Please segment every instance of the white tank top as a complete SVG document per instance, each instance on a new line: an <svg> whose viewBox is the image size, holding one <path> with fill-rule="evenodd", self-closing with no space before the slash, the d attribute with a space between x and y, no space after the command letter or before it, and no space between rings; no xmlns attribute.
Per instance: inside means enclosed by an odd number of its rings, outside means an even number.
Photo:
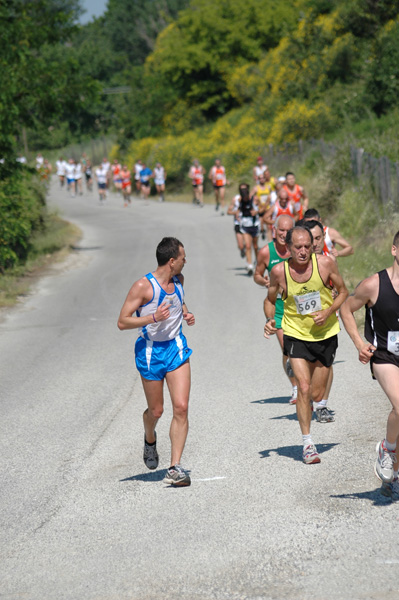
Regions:
<svg viewBox="0 0 399 600"><path fill-rule="evenodd" d="M183 311L182 307L184 300L184 291L179 279L175 276L172 280L174 284L174 292L168 295L152 274L148 273L145 277L150 281L153 289L153 295L151 300L146 304L140 307L136 312L137 316L146 316L155 313L159 305L165 301L170 304L169 310L170 314L169 318L164 321L147 325L139 329L139 335L145 339L160 342L172 340L178 336L182 331Z"/></svg>
<svg viewBox="0 0 399 600"><path fill-rule="evenodd" d="M325 226L324 227L325 239L325 243L327 247L329 252L334 248L334 244L331 239L329 233L329 227Z"/></svg>

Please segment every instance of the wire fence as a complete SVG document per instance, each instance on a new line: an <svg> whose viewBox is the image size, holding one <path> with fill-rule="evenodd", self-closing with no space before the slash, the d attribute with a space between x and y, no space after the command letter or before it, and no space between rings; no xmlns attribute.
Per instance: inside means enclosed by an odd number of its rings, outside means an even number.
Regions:
<svg viewBox="0 0 399 600"><path fill-rule="evenodd" d="M374 195L385 209L392 207L395 211L399 211L399 162L393 162L385 156L378 158L374 157L360 148L350 146L350 153L351 169L356 185L365 184L369 185ZM304 159L312 150L317 150L325 158L333 157L340 149L333 144L327 143L323 140L312 139L308 141L300 140L296 143L277 147L271 144L262 150L267 162L277 162L281 164L291 164L293 157Z"/></svg>

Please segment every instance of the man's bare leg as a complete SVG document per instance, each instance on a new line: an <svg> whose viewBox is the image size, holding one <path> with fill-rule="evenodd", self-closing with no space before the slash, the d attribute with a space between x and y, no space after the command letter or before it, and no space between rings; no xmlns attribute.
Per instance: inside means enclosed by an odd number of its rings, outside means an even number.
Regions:
<svg viewBox="0 0 399 600"><path fill-rule="evenodd" d="M143 418L146 441L150 444L155 443L155 428L157 423L163 412L163 406L164 402L163 393L163 380L159 381L153 381L142 378L142 383L147 402L148 407L143 414Z"/></svg>
<svg viewBox="0 0 399 600"><path fill-rule="evenodd" d="M191 373L189 360L175 370L167 373L166 380L172 401L173 411L173 416L170 428L171 452L171 467L180 463L188 432L188 406L191 383Z"/></svg>
<svg viewBox="0 0 399 600"><path fill-rule="evenodd" d="M301 358L290 358L290 362L297 382L298 390L298 394L296 406L298 421L303 435L310 435L310 426L312 415L311 402L311 381L315 365Z"/></svg>

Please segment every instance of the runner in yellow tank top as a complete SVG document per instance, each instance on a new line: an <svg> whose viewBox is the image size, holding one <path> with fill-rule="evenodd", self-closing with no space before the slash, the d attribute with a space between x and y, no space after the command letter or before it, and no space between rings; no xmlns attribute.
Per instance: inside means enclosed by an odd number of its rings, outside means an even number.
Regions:
<svg viewBox="0 0 399 600"><path fill-rule="evenodd" d="M265 311L267 318L264 333L266 338L276 333L274 314L275 304L279 288L283 289L284 307L284 316L282 324L284 335L284 350L288 355L298 385L297 414L303 438L303 459L306 464L320 463L320 459L310 434L310 426L312 413L311 402L319 402L323 397L328 378L329 368L333 362L337 346L338 321L335 313L347 297L348 293L336 263L329 257L312 255L313 239L311 232L306 227L296 226L287 234L286 243L291 253L291 258L286 262L280 263L271 269L268 297L265 302ZM327 284L331 281L339 294L333 300Z"/></svg>

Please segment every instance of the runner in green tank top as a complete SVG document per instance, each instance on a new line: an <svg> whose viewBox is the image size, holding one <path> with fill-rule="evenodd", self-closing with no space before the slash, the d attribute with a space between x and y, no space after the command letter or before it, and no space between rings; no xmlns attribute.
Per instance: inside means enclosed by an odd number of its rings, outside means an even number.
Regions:
<svg viewBox="0 0 399 600"><path fill-rule="evenodd" d="M257 264L254 277L254 281L259 285L264 286L268 288L270 280L268 275L265 275L267 269L269 275L274 266L288 259L291 255L285 243L287 233L294 225L294 219L288 215L282 215L276 219L274 227L273 234L274 240L266 245L258 252L257 259ZM275 314L277 333L277 338L283 351L283 332L281 328L281 324L284 310L284 303L281 298L281 293L276 303L276 314ZM288 357L283 352L283 368L289 379L292 387L291 397L289 401L291 405L296 403L297 395L297 387L295 379L292 375L292 371L288 376L287 369L287 361Z"/></svg>

